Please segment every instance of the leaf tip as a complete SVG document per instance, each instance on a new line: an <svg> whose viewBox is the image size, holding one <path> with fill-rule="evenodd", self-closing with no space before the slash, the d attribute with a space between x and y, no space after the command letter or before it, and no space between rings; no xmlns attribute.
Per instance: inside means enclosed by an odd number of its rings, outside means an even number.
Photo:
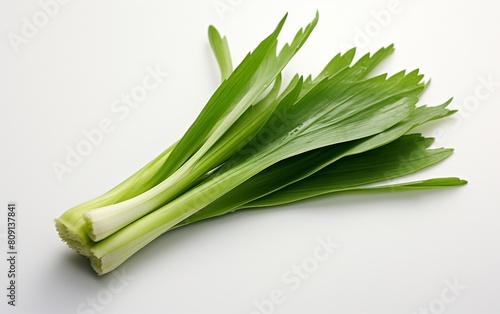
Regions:
<svg viewBox="0 0 500 314"><path fill-rule="evenodd" d="M213 25L209 25L208 30L208 34L211 39L213 37L216 36L220 37L220 35L218 31Z"/></svg>
<svg viewBox="0 0 500 314"><path fill-rule="evenodd" d="M312 22L313 25L316 25L319 20L319 10L316 10L315 16Z"/></svg>
<svg viewBox="0 0 500 314"><path fill-rule="evenodd" d="M285 22L288 16L288 12L285 13L285 14L278 24L277 28L275 29L279 32L282 29Z"/></svg>

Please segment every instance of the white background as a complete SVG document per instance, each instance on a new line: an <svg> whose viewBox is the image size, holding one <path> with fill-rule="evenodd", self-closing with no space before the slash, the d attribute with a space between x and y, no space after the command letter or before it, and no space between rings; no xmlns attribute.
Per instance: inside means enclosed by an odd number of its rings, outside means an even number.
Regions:
<svg viewBox="0 0 500 314"><path fill-rule="evenodd" d="M23 18L30 20L42 10L37 1L1 1L0 8L0 223L1 248L0 279L0 313L253 313L424 313L500 313L500 210L499 205L500 61L500 3L496 1L403 1L393 9L388 1L211 1L71 1L46 21L37 34L15 48L9 40L9 32L22 36ZM287 78L295 72L316 74L339 51L356 43L361 54L394 42L397 51L376 72L420 68L432 82L421 102L436 105L454 96L453 107L461 110L461 114L424 129L426 135L437 136L436 146L455 147L455 154L448 160L408 179L457 176L470 180L466 187L436 191L324 197L269 210L243 212L176 230L154 241L117 270L126 275L120 284L114 274L98 277L85 259L78 256L62 243L54 230L53 219L72 206L103 193L127 177L181 136L218 85L219 73L207 41L207 26L213 24L228 37L235 65L269 33L286 12L290 13L281 39L286 40L312 19L317 8L321 19L311 37L287 69ZM8 201L17 201L19 233L18 307L6 306L7 266L5 259L6 207ZM85 138L82 131L97 128L102 118L111 120L114 127L82 162L59 180L52 168L54 162L64 163L68 147L74 149ZM112 102L141 84L149 66L170 73L125 119L111 109ZM318 240L330 237L340 246L302 281L297 290L282 280L283 274L312 257ZM284 292L283 302L271 308L268 299L275 288ZM457 281L461 288L455 295L445 282ZM497 86L485 87L482 80L493 80Z"/></svg>

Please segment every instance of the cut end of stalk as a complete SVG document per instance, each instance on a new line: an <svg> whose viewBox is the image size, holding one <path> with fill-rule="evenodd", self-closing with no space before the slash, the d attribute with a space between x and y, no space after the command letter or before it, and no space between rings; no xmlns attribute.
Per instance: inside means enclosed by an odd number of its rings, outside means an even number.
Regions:
<svg viewBox="0 0 500 314"><path fill-rule="evenodd" d="M87 244L78 234L78 232L72 228L71 224L68 223L61 218L57 218L59 219L55 219L55 226L60 238L72 249L78 253L85 256L90 256L90 251L86 244Z"/></svg>
<svg viewBox="0 0 500 314"><path fill-rule="evenodd" d="M72 225L61 218L57 218L59 219L55 219L55 223L56 229L60 237L69 247L85 257L89 258L92 267L98 275L102 275L105 273L102 269L102 260L95 255L91 250L91 245L80 237L78 232L72 228Z"/></svg>
<svg viewBox="0 0 500 314"><path fill-rule="evenodd" d="M101 276L105 274L102 269L102 262L101 258L99 258L92 254L93 255L88 256L89 260L90 258L91 265L92 267L99 276Z"/></svg>

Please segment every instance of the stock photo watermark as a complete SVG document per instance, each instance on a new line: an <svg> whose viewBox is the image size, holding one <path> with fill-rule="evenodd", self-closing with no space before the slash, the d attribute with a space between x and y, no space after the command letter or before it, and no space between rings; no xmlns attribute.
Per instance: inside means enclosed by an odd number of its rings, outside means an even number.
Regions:
<svg viewBox="0 0 500 314"><path fill-rule="evenodd" d="M364 27L356 27L354 36L351 42L342 42L340 45L340 49L343 53L353 47L361 48L365 48L369 45L373 38L377 37L382 31L390 25L394 17L402 12L402 6L399 0L390 0L384 9L376 10L372 10L370 13L371 19L365 23Z"/></svg>
<svg viewBox="0 0 500 314"><path fill-rule="evenodd" d="M448 306L456 301L458 296L460 296L468 287L459 283L457 278L455 278L451 281L445 278L444 283L445 287L440 292L439 296L429 301L427 305L421 307L416 311L411 314L440 314L445 313Z"/></svg>
<svg viewBox="0 0 500 314"><path fill-rule="evenodd" d="M6 248L7 274L7 304L11 306L17 306L17 296L18 282L17 278L18 272L18 240L17 242L18 233L17 229L18 223L17 206L15 202L9 202L7 205L7 216L6 223L7 221Z"/></svg>
<svg viewBox="0 0 500 314"><path fill-rule="evenodd" d="M436 143L444 143L447 139L448 129L454 130L460 128L469 117L480 108L481 102L483 102L490 98L500 87L500 81L495 78L491 74L486 77L482 76L478 77L478 82L469 96L465 97L461 103L457 107L458 111L452 116L456 118L453 120L454 124L438 129L433 135L436 139Z"/></svg>
<svg viewBox="0 0 500 314"><path fill-rule="evenodd" d="M128 285L132 281L136 278L126 273L126 269L124 268L121 270L116 270L112 272L112 278L108 281L107 286L99 291L95 296L91 297L87 297L85 301L81 302L77 307L76 314L94 314L102 312L109 304L113 301L114 297L121 293Z"/></svg>
<svg viewBox="0 0 500 314"><path fill-rule="evenodd" d="M335 250L339 247L338 243L332 241L331 237L329 236L324 238L320 237L316 239L316 245L312 252L312 254L303 258L301 262L293 265L282 273L281 278L281 284L287 288L276 288L271 291L266 298L254 301L253 305L254 309L250 314L269 314L274 313L278 306L283 304L291 294L295 292L319 269L320 265L329 259L333 254Z"/></svg>
<svg viewBox="0 0 500 314"><path fill-rule="evenodd" d="M147 99L151 92L158 88L160 85L169 74L162 71L158 64L154 68L150 66L146 68L146 73L139 84L135 86L127 93L121 94L121 96L112 101L109 106L110 110L113 114L100 120L95 127L82 130L81 135L81 139L75 144L66 146L66 152L65 157L61 160L52 162L51 167L58 180L62 182L65 175L71 173L83 162L85 157L89 156L93 152L95 148L103 143L106 135L112 133L116 128L116 120L125 120L130 116L131 112Z"/></svg>
<svg viewBox="0 0 500 314"><path fill-rule="evenodd" d="M242 4L243 0L217 0L213 2L214 11L215 10L218 16L221 20L224 20L225 15L229 12L233 11L235 8Z"/></svg>
<svg viewBox="0 0 500 314"><path fill-rule="evenodd" d="M38 3L39 9L30 17L24 17L20 20L22 24L18 32L9 32L7 35L9 41L14 50L18 53L20 46L28 44L29 40L33 39L39 34L40 30L46 27L52 19L58 15L64 5L68 4L72 0L40 0Z"/></svg>

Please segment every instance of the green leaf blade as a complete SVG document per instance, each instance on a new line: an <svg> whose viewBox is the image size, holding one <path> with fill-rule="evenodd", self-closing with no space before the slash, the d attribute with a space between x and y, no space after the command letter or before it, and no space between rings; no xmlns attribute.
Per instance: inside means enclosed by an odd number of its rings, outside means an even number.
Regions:
<svg viewBox="0 0 500 314"><path fill-rule="evenodd" d="M209 40L212 49L218 63L221 74L221 81L223 81L229 77L233 71L233 69L231 57L228 44L226 37L222 37L218 31L215 27L211 25L208 30Z"/></svg>

